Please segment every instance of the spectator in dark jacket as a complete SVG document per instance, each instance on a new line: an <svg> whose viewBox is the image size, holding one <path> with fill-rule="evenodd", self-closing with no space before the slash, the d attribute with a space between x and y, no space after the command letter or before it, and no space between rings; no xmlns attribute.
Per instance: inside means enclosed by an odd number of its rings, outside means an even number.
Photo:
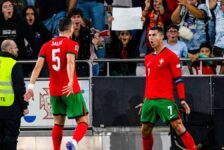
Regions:
<svg viewBox="0 0 224 150"><path fill-rule="evenodd" d="M27 51L27 55L26 59L31 60L36 60L38 56L41 46L46 42L50 40L51 40L52 36L51 34L39 19L36 9L32 6L28 6L24 9L23 14L24 18L25 36L25 46ZM31 72L33 70L34 64L25 64L23 68L24 68L24 76L27 77ZM44 72L45 68L41 74L42 75L46 76L48 75L47 71L45 71Z"/></svg>
<svg viewBox="0 0 224 150"><path fill-rule="evenodd" d="M34 6L28 6L24 9L23 14L25 21L25 37L30 46L30 47L32 50L28 59L37 59L39 52L40 49L43 44L48 41L51 40L52 36L51 34L39 19L38 13L37 12Z"/></svg>
<svg viewBox="0 0 224 150"><path fill-rule="evenodd" d="M0 45L4 39L11 39L15 41L18 47L19 51L18 59L25 59L26 54L25 50L24 39L24 28L21 21L22 20L18 14L16 12L14 8L13 2L10 0L5 0L1 3L0 7L1 11L0 16Z"/></svg>
<svg viewBox="0 0 224 150"><path fill-rule="evenodd" d="M2 52L0 52L0 73L0 110L0 149L3 150L16 150L17 144L17 140L19 133L20 124L21 118L24 115L28 113L28 111L27 107L28 103L24 101L23 96L25 92L25 85L22 70L20 65L16 62L16 58L18 54L18 51L16 43L12 40L4 40L2 43L1 48Z"/></svg>
<svg viewBox="0 0 224 150"><path fill-rule="evenodd" d="M108 57L112 58L123 59L127 59L136 58L139 56L137 48L138 44L139 41L133 38L132 35L131 31L119 31L117 36L115 32L112 32L111 34L112 40L110 48L108 52ZM124 63L118 62L120 63L111 63L111 69L110 67L111 73L111 75L117 75L115 76L124 75L135 75L136 71L136 63Z"/></svg>
<svg viewBox="0 0 224 150"><path fill-rule="evenodd" d="M77 60L89 60L90 58L90 46L92 42L92 37L90 29L88 27L84 27L83 24L83 15L81 10L79 9L74 8L69 12L68 17L72 20L74 28L74 32L72 37L72 41L73 40L79 43L80 46ZM76 67L77 75L78 76L85 77L89 76L89 65L86 63L77 63Z"/></svg>

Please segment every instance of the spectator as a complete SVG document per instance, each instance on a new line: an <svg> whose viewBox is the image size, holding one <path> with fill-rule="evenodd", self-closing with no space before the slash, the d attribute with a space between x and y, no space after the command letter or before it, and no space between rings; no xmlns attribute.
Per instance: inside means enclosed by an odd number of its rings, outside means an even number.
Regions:
<svg viewBox="0 0 224 150"><path fill-rule="evenodd" d="M106 44L105 41L107 40L103 38L108 36L107 35L103 36L101 36L105 33L98 31L100 30L96 30L92 28L91 30L92 32L93 37L92 42L94 46L94 49L91 48L91 59L92 57L92 56L95 52L96 59L100 58L104 58L105 56L105 48ZM94 63L93 70L93 75L100 75L98 74L102 75L104 72L104 67L105 63L104 62L100 62L98 63Z"/></svg>
<svg viewBox="0 0 224 150"><path fill-rule="evenodd" d="M112 58L123 59L137 58L138 57L138 53L137 49L138 41L137 41L134 39L133 39L131 31L119 31L118 34L118 38L114 31L111 33L112 39L111 45L110 49L108 53L108 57ZM120 63L112 63L111 66L110 71L111 69L111 75L117 75L115 76L124 75L135 75L136 69L136 63L124 63L118 62Z"/></svg>
<svg viewBox="0 0 224 150"><path fill-rule="evenodd" d="M24 9L23 14L24 18L25 36L25 44L27 52L27 58L25 59L32 60L36 60L38 56L39 52L40 49L43 44L48 41L52 39L51 33L50 33L39 19L37 12L34 6L28 6ZM34 66L34 64L27 64L23 66L24 71L24 75L25 77L29 76ZM41 76L43 76L47 77L48 75L47 66L46 66L41 73Z"/></svg>
<svg viewBox="0 0 224 150"><path fill-rule="evenodd" d="M179 27L176 25L172 24L168 26L167 29L166 33L167 39L163 41L164 45L176 54L179 58L184 58L182 57L186 58L188 53L187 47L185 43L179 40L178 41L179 35L179 31L178 33Z"/></svg>
<svg viewBox="0 0 224 150"><path fill-rule="evenodd" d="M79 9L74 8L69 12L68 17L72 19L74 30L74 34L73 32L72 39L77 42L78 42L80 46L79 50L79 54L77 60L89 60L90 58L90 47L92 43L92 37L90 29L88 27L84 27L83 24L83 15L81 10ZM81 77L85 77L89 76L89 65L86 63L77 63L76 67L77 75L77 76Z"/></svg>
<svg viewBox="0 0 224 150"><path fill-rule="evenodd" d="M146 42L147 47L149 52L153 51L152 50L146 34L150 29L151 28L155 26L159 26L163 28L168 25L171 21L170 18L171 14L168 9L167 6L167 4L165 0L156 0L148 1L150 0L145 0L145 7L142 13L143 20L146 20L145 24L146 32L143 32L144 34L142 39L145 38L147 39Z"/></svg>
<svg viewBox="0 0 224 150"><path fill-rule="evenodd" d="M17 10L16 11L20 14L22 14L23 9L27 6L27 1L25 0L13 0L13 4L14 4ZM5 0L0 0L0 4L1 3Z"/></svg>
<svg viewBox="0 0 224 150"><path fill-rule="evenodd" d="M29 59L37 59L39 52L40 49L43 44L48 41L51 40L52 36L51 34L39 19L38 14L34 6L28 6L24 9L23 14L24 18L25 16L25 37L30 45L30 47L32 50Z"/></svg>
<svg viewBox="0 0 224 150"><path fill-rule="evenodd" d="M105 13L104 0L78 0L77 3L77 8L79 8L83 13L83 18L84 18L88 19L92 21L92 24L94 28L99 30L102 31L105 29ZM105 0L108 5L107 6L107 10L110 12L112 10L112 6L113 0Z"/></svg>
<svg viewBox="0 0 224 150"><path fill-rule="evenodd" d="M224 15L223 17L224 9L224 1L222 0L218 5L217 0L210 0L209 3L210 10L211 8L215 15L215 24L216 36L215 40L213 53L215 57L223 57L224 55L224 25L223 27L224 19ZM220 74L224 74L224 62L221 63L221 67L219 73Z"/></svg>
<svg viewBox="0 0 224 150"><path fill-rule="evenodd" d="M44 24L47 28L51 32L54 37L58 36L58 21L66 16L66 12L67 10L67 14L72 8L74 8L76 0L68 0L68 6L66 0L36 0L35 5L39 12L41 21L43 21Z"/></svg>
<svg viewBox="0 0 224 150"><path fill-rule="evenodd" d="M183 26L187 27L193 33L193 37L191 40L187 40L182 38L182 40L186 43L188 48L188 52L194 54L199 52L200 45L205 42L209 41L209 37L207 31L206 33L207 23L207 8L205 4L200 3L196 0L179 0L179 2L178 6L173 13L171 17L172 21L177 24L182 22L183 22Z"/></svg>
<svg viewBox="0 0 224 150"><path fill-rule="evenodd" d="M10 0L5 0L1 3L0 8L1 8L0 21L0 45L2 41L6 39L11 39L15 41L17 45L19 50L18 54L18 59L25 59L26 55L25 49L24 38L24 28L22 25L22 20L19 16L14 9L14 5L12 1Z"/></svg>
<svg viewBox="0 0 224 150"><path fill-rule="evenodd" d="M200 61L199 61L194 61L189 63L190 67L193 67L195 69L196 73L196 74L200 74L202 73L204 75L212 75L216 74L216 63L212 61L202 61L202 68L200 68ZM199 58L209 58L213 57L212 54L212 49L210 45L211 44L206 43L202 43L200 47L200 52L194 55L196 55L196 60ZM201 73L199 72L202 71Z"/></svg>
<svg viewBox="0 0 224 150"><path fill-rule="evenodd" d="M28 103L24 101L23 96L25 92L25 86L24 79L21 67L16 61L16 57L18 56L18 49L16 43L12 40L4 40L1 45L0 60L0 84L0 100L1 98L0 105L0 149L3 150L16 150L17 148L17 140L19 135L19 131L21 119L21 117L29 112L27 108Z"/></svg>

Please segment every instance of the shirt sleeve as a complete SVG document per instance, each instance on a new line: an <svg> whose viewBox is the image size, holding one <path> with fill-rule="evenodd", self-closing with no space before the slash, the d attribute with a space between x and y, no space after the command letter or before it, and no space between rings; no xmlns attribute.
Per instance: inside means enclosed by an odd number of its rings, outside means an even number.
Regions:
<svg viewBox="0 0 224 150"><path fill-rule="evenodd" d="M69 46L67 50L67 53L72 53L76 55L76 58L78 56L79 48L79 44L76 42L72 42L72 44L68 44Z"/></svg>
<svg viewBox="0 0 224 150"><path fill-rule="evenodd" d="M44 57L45 59L46 55L46 48L47 50L46 45L45 43L41 48L38 56L40 57Z"/></svg>
<svg viewBox="0 0 224 150"><path fill-rule="evenodd" d="M185 99L185 95L184 86L182 78L181 66L179 58L174 54L171 54L170 59L170 67L171 71L175 84L177 88L178 96L180 100L184 100Z"/></svg>

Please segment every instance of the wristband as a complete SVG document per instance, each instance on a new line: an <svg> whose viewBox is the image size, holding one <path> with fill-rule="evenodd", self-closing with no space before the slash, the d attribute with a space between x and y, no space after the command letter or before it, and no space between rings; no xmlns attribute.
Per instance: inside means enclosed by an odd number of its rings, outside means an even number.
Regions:
<svg viewBox="0 0 224 150"><path fill-rule="evenodd" d="M30 83L29 84L27 88L32 90L34 88L34 84Z"/></svg>

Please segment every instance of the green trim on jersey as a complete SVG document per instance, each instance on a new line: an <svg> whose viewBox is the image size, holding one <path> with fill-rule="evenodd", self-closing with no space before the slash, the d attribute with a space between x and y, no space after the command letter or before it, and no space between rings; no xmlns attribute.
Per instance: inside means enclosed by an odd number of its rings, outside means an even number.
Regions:
<svg viewBox="0 0 224 150"><path fill-rule="evenodd" d="M46 56L42 55L37 56L39 57L46 58Z"/></svg>
<svg viewBox="0 0 224 150"><path fill-rule="evenodd" d="M72 94L67 97L68 96L51 96L50 99L52 110L53 115L67 115L68 118L75 118L87 115L88 114L88 110L82 94L80 93L75 93L77 94Z"/></svg>
<svg viewBox="0 0 224 150"><path fill-rule="evenodd" d="M179 118L179 113L178 108L175 102L171 100L163 99L157 99L153 100L149 99L145 99L142 107L141 118L141 122L144 123L148 123L155 124L159 119L159 118L164 122L168 122L175 119Z"/></svg>

